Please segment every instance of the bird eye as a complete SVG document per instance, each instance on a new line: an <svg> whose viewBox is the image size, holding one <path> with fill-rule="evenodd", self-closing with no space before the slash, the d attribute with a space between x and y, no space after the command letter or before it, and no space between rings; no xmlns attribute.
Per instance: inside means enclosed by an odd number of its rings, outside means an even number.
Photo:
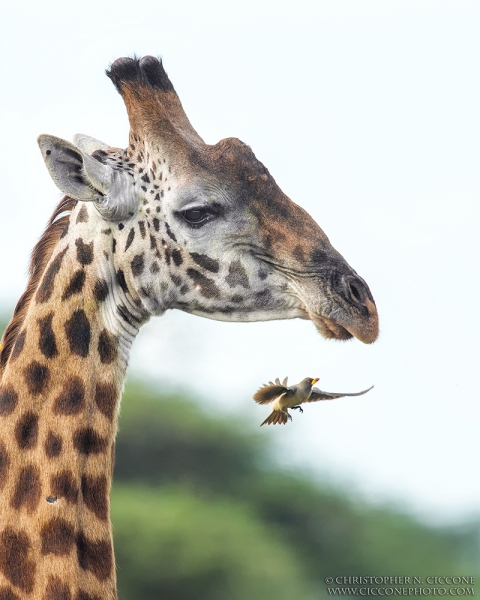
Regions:
<svg viewBox="0 0 480 600"><path fill-rule="evenodd" d="M183 212L184 219L189 223L194 224L198 224L203 222L209 219L209 213L205 207L194 207L196 208L191 208L184 211Z"/></svg>

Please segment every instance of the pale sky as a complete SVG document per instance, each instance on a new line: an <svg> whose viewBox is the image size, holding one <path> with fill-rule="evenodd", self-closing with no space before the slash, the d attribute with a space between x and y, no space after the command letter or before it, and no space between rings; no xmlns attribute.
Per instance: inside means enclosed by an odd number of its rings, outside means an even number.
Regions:
<svg viewBox="0 0 480 600"><path fill-rule="evenodd" d="M320 472L375 501L397 503L430 520L447 521L480 516L478 351L480 147L480 3L473 1L408 0L252 1L84 1L79 4L42 0L1 7L0 18L1 132L0 156L3 190L1 196L1 273L0 306L11 307L23 291L29 254L60 195L48 176L35 141L40 132L70 139L79 131L124 148L127 144L128 124L123 102L103 72L112 60L125 55L160 55L194 127L209 144L234 135L250 145L288 195L312 214L334 245L369 284L381 315L381 337L373 346L323 341L310 322L296 321L230 325L174 312L153 320L142 330L134 347L130 372L194 391L209 404L231 413L241 412L256 425L266 412L250 399L261 382L288 374L292 383L307 376L320 376L319 386L330 391L355 391L376 385L367 396L310 406L286 428L261 428L279 446L281 462Z"/></svg>

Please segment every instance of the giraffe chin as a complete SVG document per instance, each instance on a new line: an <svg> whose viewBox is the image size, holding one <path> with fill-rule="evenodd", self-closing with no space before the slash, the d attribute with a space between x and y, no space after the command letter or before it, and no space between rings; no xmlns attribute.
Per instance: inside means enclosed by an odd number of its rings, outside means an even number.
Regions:
<svg viewBox="0 0 480 600"><path fill-rule="evenodd" d="M374 319L374 322L364 323L354 325L350 324L340 324L327 317L315 315L310 317L320 334L327 339L348 340L354 337L365 344L370 344L376 341L378 337L378 319Z"/></svg>
<svg viewBox="0 0 480 600"><path fill-rule="evenodd" d="M331 320L325 317L315 316L314 318L312 315L311 319L314 323L319 333L326 339L347 340L351 339L353 336L348 330L341 326L335 323Z"/></svg>

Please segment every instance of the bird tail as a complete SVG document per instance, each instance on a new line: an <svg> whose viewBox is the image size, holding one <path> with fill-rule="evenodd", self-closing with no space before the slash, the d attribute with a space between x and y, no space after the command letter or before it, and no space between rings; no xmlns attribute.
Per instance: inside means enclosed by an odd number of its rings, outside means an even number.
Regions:
<svg viewBox="0 0 480 600"><path fill-rule="evenodd" d="M272 411L266 419L262 422L260 426L274 424L286 424L288 421L288 414L282 411Z"/></svg>

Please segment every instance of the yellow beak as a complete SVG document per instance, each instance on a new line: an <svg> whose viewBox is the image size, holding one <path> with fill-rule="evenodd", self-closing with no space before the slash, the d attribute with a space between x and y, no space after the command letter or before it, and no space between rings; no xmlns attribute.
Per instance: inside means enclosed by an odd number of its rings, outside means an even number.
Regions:
<svg viewBox="0 0 480 600"><path fill-rule="evenodd" d="M312 381L312 385L313 385L321 379L319 378L314 378Z"/></svg>

